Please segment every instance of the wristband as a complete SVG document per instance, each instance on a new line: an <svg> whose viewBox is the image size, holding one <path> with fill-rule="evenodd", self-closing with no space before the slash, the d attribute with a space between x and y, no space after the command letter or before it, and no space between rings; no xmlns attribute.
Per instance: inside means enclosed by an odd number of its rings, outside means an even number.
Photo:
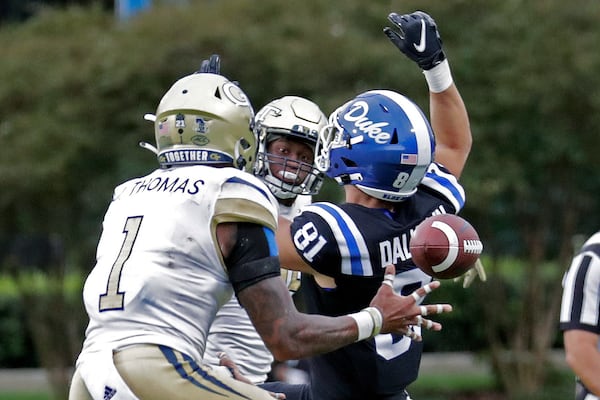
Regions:
<svg viewBox="0 0 600 400"><path fill-rule="evenodd" d="M379 334L381 330L383 322L383 317L380 311L375 307L368 307L362 310L363 311L368 312L371 316L373 320L374 325L373 330L371 336L375 336Z"/></svg>
<svg viewBox="0 0 600 400"><path fill-rule="evenodd" d="M377 308L373 307L367 307L359 312L347 315L354 319L357 325L358 329L358 335L357 342L366 339L368 339L376 335L380 332L382 326L383 320L381 313Z"/></svg>
<svg viewBox="0 0 600 400"><path fill-rule="evenodd" d="M444 61L429 70L424 70L423 73L424 74L430 91L434 93L439 93L444 91L449 88L453 84L453 80L448 61L446 58Z"/></svg>
<svg viewBox="0 0 600 400"><path fill-rule="evenodd" d="M367 312L363 310L357 313L349 314L348 316L352 317L355 321L357 325L358 329L358 335L357 342L366 339L370 337L373 331L374 326L374 322L372 316Z"/></svg>

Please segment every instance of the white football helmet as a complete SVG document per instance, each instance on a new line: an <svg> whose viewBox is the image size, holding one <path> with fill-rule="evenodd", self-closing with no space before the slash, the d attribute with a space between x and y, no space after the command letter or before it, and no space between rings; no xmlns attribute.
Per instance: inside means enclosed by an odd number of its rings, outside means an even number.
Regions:
<svg viewBox="0 0 600 400"><path fill-rule="evenodd" d="M256 143L251 128L254 113L249 99L239 86L220 75L209 73L194 73L180 79L168 90L159 103L154 120L157 158L160 166L165 168L180 165L202 164L215 166L228 165L248 171L253 162L253 157L256 150Z"/></svg>
<svg viewBox="0 0 600 400"><path fill-rule="evenodd" d="M255 175L261 177L275 196L281 199L295 198L298 194L311 195L318 193L323 181L324 175L312 164L269 153L268 148L269 143L279 138L297 140L308 144L316 155L316 146L320 132L327 124L327 117L314 102L304 98L295 96L284 96L269 103L258 111L254 120L254 131L258 144L258 148L254 171ZM272 169L273 164L281 166L281 177L273 174ZM307 175L301 182L288 183L293 179L303 174ZM284 176L287 181L281 180Z"/></svg>

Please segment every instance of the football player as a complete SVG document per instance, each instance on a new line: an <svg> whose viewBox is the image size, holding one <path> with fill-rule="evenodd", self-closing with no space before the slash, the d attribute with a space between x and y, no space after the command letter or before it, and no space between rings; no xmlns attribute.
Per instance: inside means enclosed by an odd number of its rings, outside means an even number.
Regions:
<svg viewBox="0 0 600 400"><path fill-rule="evenodd" d="M330 115L330 129L323 131L316 164L345 189L345 203L341 205L324 202L308 206L291 224L281 220L278 235L281 265L311 273L303 275L302 283L308 312L333 316L355 312L366 306L377 289L388 264L395 265L394 288L401 293L409 293L433 280L412 263L409 247L410 233L425 218L437 213L458 213L464 205L465 193L458 181L470 152L472 139L467 110L453 80L436 24L430 16L421 11L405 15L390 14L389 19L396 29L386 28L385 33L396 46L423 69L430 92L431 125L419 107L405 96L391 90L373 90L362 93L340 107ZM310 359L309 364L313 400L354 399L371 399L404 400L409 398L405 388L417 378L422 349L420 325L406 335L383 334Z"/></svg>
<svg viewBox="0 0 600 400"><path fill-rule="evenodd" d="M311 196L317 193L323 181L323 173L314 166L314 153L319 131L327 125L327 118L317 105L308 99L295 96L284 96L269 103L256 113L253 129L258 142L258 150L253 173L264 181L277 200L280 217L291 219L298 214L301 207L311 203ZM241 374L251 382L276 393L284 393L288 400L307 399L309 394L307 384L287 384L283 382L265 382L274 360L272 355L262 341L244 309L240 305L235 296L220 309L210 329L203 361L216 368L223 362L223 353L235 363ZM282 276L293 296L300 284L299 272L282 269Z"/></svg>
<svg viewBox="0 0 600 400"><path fill-rule="evenodd" d="M280 274L278 251L274 236L277 225L278 204L264 183L249 172L255 152L255 138L249 127L253 117L251 102L239 86L222 76L209 73L195 73L177 80L159 102L154 123L159 168L145 176L132 179L116 187L103 221L103 228L97 249L96 264L85 281L83 298L89 322L70 388L69 399L130 399L129 389L138 399L272 399L268 392L255 386L219 374L202 364L207 334L218 310L235 293L267 347L278 360L297 359L333 350L354 342L368 339L380 332L402 334L423 315L452 310L450 305L418 306L417 300L439 285L439 281L419 288L411 296L401 296L394 293L390 278L381 282L381 287L368 307L355 313L333 317L298 313ZM428 321L433 330L441 329L440 324Z"/></svg>

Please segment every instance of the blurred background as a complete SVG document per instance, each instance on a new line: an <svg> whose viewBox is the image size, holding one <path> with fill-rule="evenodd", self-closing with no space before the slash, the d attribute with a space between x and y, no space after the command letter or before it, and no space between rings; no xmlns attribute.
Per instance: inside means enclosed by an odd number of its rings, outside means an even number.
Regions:
<svg viewBox="0 0 600 400"><path fill-rule="evenodd" d="M420 70L391 44L382 32L389 12L407 13L423 9L436 19L454 76L470 114L475 143L461 180L467 191L467 204L462 214L478 229L485 246L483 260L489 279L466 288L449 280L428 301L452 302L456 311L440 318L445 330L439 333L425 333L426 359L418 382L409 389L414 399L574 399L574 377L564 364L558 321L562 277L573 253L585 238L600 228L600 2L580 0L413 0L392 1L162 0L84 1L0 0L0 274L0 371L43 370L49 389L37 392L32 385L17 393L0 385L0 399L65 399L72 366L79 351L87 321L81 299L81 286L93 263L103 215L115 184L157 168L155 155L138 147L138 141L154 141L153 127L142 115L155 110L160 98L175 80L198 69L202 60L214 53L221 54L223 75L240 83L257 109L274 98L289 94L312 98L327 113L363 90L386 87L406 94L428 112L428 89ZM329 180L316 200L341 201L341 189Z"/></svg>

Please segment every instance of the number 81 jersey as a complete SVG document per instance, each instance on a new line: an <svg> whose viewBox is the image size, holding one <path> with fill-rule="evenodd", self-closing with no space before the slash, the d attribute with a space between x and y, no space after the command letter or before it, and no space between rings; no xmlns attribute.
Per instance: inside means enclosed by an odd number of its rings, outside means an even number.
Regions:
<svg viewBox="0 0 600 400"><path fill-rule="evenodd" d="M455 178L438 165L432 164L427 175L414 195L395 205L394 211L365 207L361 205L348 203L339 206L326 202L315 203L303 209L302 214L295 218L291 226L291 235L298 254L316 271L334 279L335 287L321 287L313 277L303 275L301 289L307 312L335 316L359 311L368 305L381 284L386 265L393 264L396 268L394 286L397 293L407 295L432 279L413 264L409 248L410 237L416 226L424 219L434 214L458 212L464 204L464 191ZM383 334L373 339L356 343L333 352L311 359L311 370L312 388L315 400L322 398L343 399L373 398L373 393L389 393L403 389L416 378L419 366L422 344L406 337Z"/></svg>

